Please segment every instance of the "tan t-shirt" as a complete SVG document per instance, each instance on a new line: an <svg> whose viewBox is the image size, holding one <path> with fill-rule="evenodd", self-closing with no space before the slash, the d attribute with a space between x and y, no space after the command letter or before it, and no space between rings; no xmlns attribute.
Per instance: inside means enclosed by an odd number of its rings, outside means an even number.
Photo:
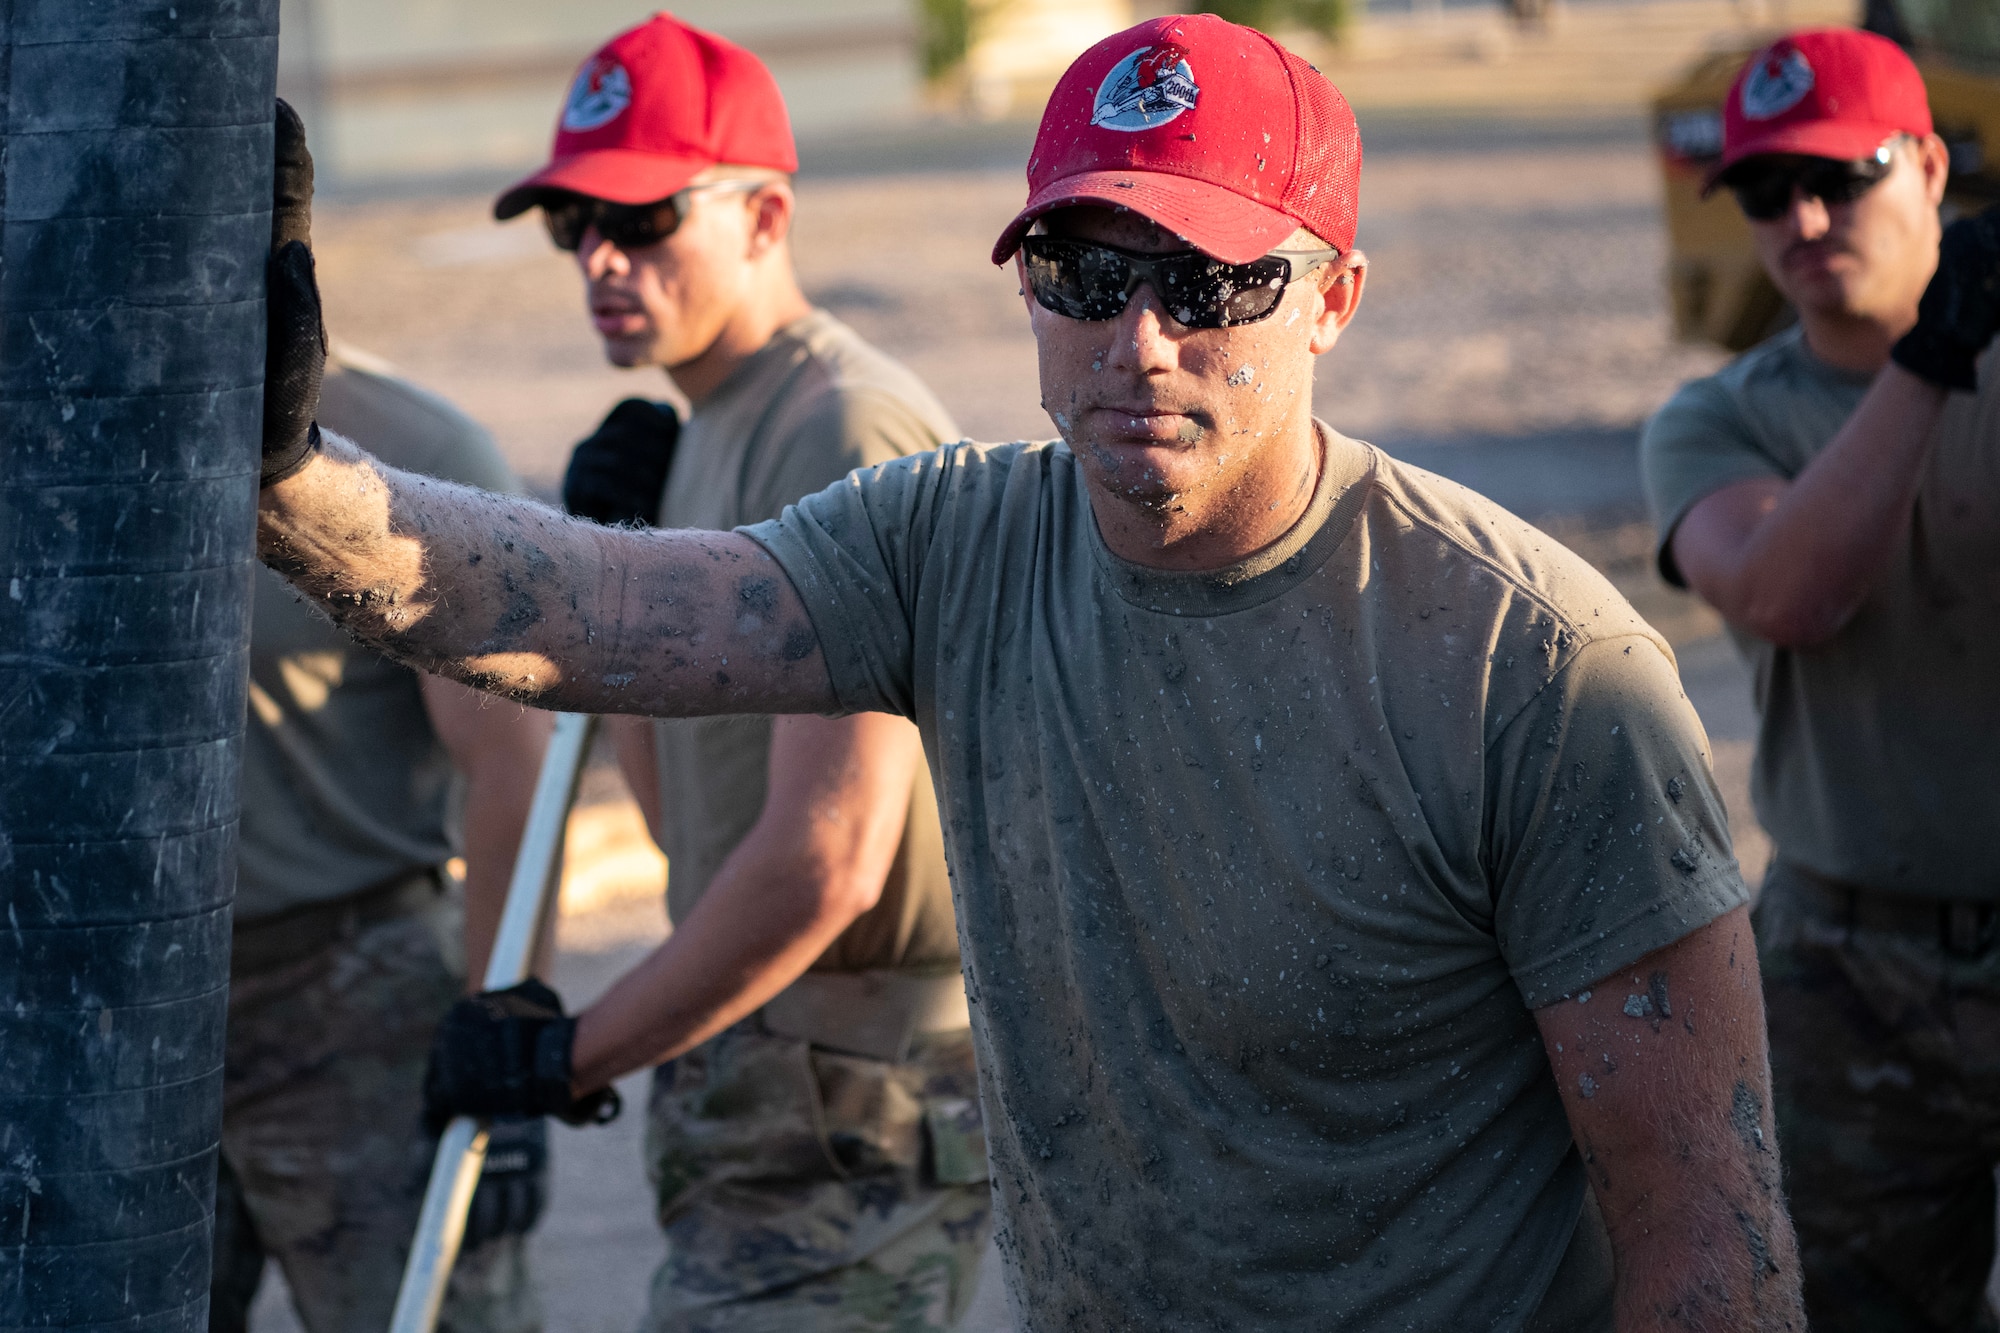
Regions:
<svg viewBox="0 0 2000 1333"><path fill-rule="evenodd" d="M661 511L661 526L724 530L778 516L788 504L838 481L853 469L931 449L958 436L948 413L919 379L825 312L816 311L777 333L692 414L681 434ZM655 732L662 805L661 827L669 864L669 912L678 921L692 909L721 865L760 817L766 792L772 722L766 715L660 721ZM928 774L920 771L911 796L904 837L881 899L829 948L814 968L844 971L957 963L958 949L935 801Z"/></svg>
<svg viewBox="0 0 2000 1333"><path fill-rule="evenodd" d="M440 864L454 853L447 812L456 773L424 710L417 673L362 648L268 568L258 566L253 593L249 714L245 738L235 920L241 924L307 904L337 899L392 878ZM520 489L484 429L442 399L385 372L337 360L329 365L317 418L324 426L355 439L390 465L499 492Z"/></svg>
<svg viewBox="0 0 2000 1333"><path fill-rule="evenodd" d="M1075 457L1064 445L957 445L862 472L745 531L773 553L805 601L842 706L910 715L926 738L955 875L1002 1248L1027 1329L1434 1329L1609 1328L1609 1246L1583 1206L1587 1184L1533 1014L1746 901L1699 728L1666 646L1585 562L1483 498L1323 429L1327 462L1309 512L1284 539L1239 567L1205 574L1162 573L1116 559L1100 538Z"/></svg>
<svg viewBox="0 0 2000 1333"><path fill-rule="evenodd" d="M1876 889L2000 901L2000 352L1982 361L1979 392L1948 394L1906 538L1856 614L1831 640L1808 649L1785 649L1732 628L1732 635L1753 668L1760 724L1751 795L1782 856L1823 876ZM1873 377L1840 371L1813 356L1796 326L1745 354L1717 374L1685 385L1648 424L1640 448L1645 481L1658 524L1661 572L1680 584L1668 547L1675 528L1696 501L1748 477L1795 478L1839 431L1866 393Z"/></svg>

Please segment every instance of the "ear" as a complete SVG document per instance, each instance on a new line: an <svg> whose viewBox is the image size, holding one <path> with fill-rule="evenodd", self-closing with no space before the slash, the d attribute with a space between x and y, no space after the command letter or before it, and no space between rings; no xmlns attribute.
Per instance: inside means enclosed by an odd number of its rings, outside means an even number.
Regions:
<svg viewBox="0 0 2000 1333"><path fill-rule="evenodd" d="M1318 305L1309 336L1309 349L1314 356L1322 355L1333 348L1342 332L1354 318L1361 301L1368 265L1366 254L1357 249L1350 251L1318 273Z"/></svg>
<svg viewBox="0 0 2000 1333"><path fill-rule="evenodd" d="M1940 205L1943 199L1950 168L1949 150L1940 136L1934 133L1918 142L1916 149L1919 163L1923 173L1927 196L1933 206Z"/></svg>
<svg viewBox="0 0 2000 1333"><path fill-rule="evenodd" d="M790 184L784 181L774 181L760 188L748 197L745 204L752 212L752 230L749 238L748 257L756 259L783 245L788 237L795 211L796 200Z"/></svg>

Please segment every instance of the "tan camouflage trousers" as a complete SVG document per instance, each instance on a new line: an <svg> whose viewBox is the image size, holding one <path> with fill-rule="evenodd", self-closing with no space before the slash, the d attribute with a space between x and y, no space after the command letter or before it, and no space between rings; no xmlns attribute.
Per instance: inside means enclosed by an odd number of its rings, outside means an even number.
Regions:
<svg viewBox="0 0 2000 1333"><path fill-rule="evenodd" d="M1995 1253L1995 1165L2000 1162L2000 949L1946 952L1940 930L1857 928L1813 896L1781 861L1766 883L1755 917L1770 1025L1776 1114L1790 1205L1801 1248L1809 1325L1818 1333L1938 1333L1996 1329L1983 1292Z"/></svg>
<svg viewBox="0 0 2000 1333"><path fill-rule="evenodd" d="M382 1333L387 1328L436 1143L421 1126L421 1082L433 1028L461 989L440 948L440 935L454 924L444 903L434 909L336 924L322 946L260 970L232 972L225 1062L224 1113L211 1294L211 1333L241 1333L267 1257L282 1269L307 1333ZM538 1333L542 1317L527 1267L523 1237L509 1235L460 1257L438 1326L453 1333Z"/></svg>
<svg viewBox="0 0 2000 1333"><path fill-rule="evenodd" d="M940 1333L955 1326L973 1295L991 1224L983 1138L969 1032L921 1038L908 1063L891 1063L827 1051L762 1032L753 1019L657 1071L649 1107L647 1151L669 1254L652 1281L645 1333Z"/></svg>

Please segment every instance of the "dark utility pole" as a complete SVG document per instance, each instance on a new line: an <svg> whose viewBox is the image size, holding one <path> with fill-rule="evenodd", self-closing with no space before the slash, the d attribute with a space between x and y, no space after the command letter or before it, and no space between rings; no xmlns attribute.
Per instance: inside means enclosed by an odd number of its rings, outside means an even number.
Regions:
<svg viewBox="0 0 2000 1333"><path fill-rule="evenodd" d="M139 1333L205 1330L227 981L260 412L277 0L0 0L0 1011L0 1330L104 1328Z"/></svg>

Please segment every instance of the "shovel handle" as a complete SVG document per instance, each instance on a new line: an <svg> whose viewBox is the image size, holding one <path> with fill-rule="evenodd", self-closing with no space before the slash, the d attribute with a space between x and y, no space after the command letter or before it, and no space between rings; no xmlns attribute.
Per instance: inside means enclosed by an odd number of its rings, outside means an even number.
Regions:
<svg viewBox="0 0 2000 1333"><path fill-rule="evenodd" d="M504 989L525 979L531 966L547 900L560 878L558 856L569 811L575 797L597 721L592 715L559 714L543 760L509 884L505 905L481 988ZM467 1211L484 1162L488 1131L484 1122L463 1115L450 1121L440 1139L390 1326L390 1333L432 1333L463 1235Z"/></svg>

